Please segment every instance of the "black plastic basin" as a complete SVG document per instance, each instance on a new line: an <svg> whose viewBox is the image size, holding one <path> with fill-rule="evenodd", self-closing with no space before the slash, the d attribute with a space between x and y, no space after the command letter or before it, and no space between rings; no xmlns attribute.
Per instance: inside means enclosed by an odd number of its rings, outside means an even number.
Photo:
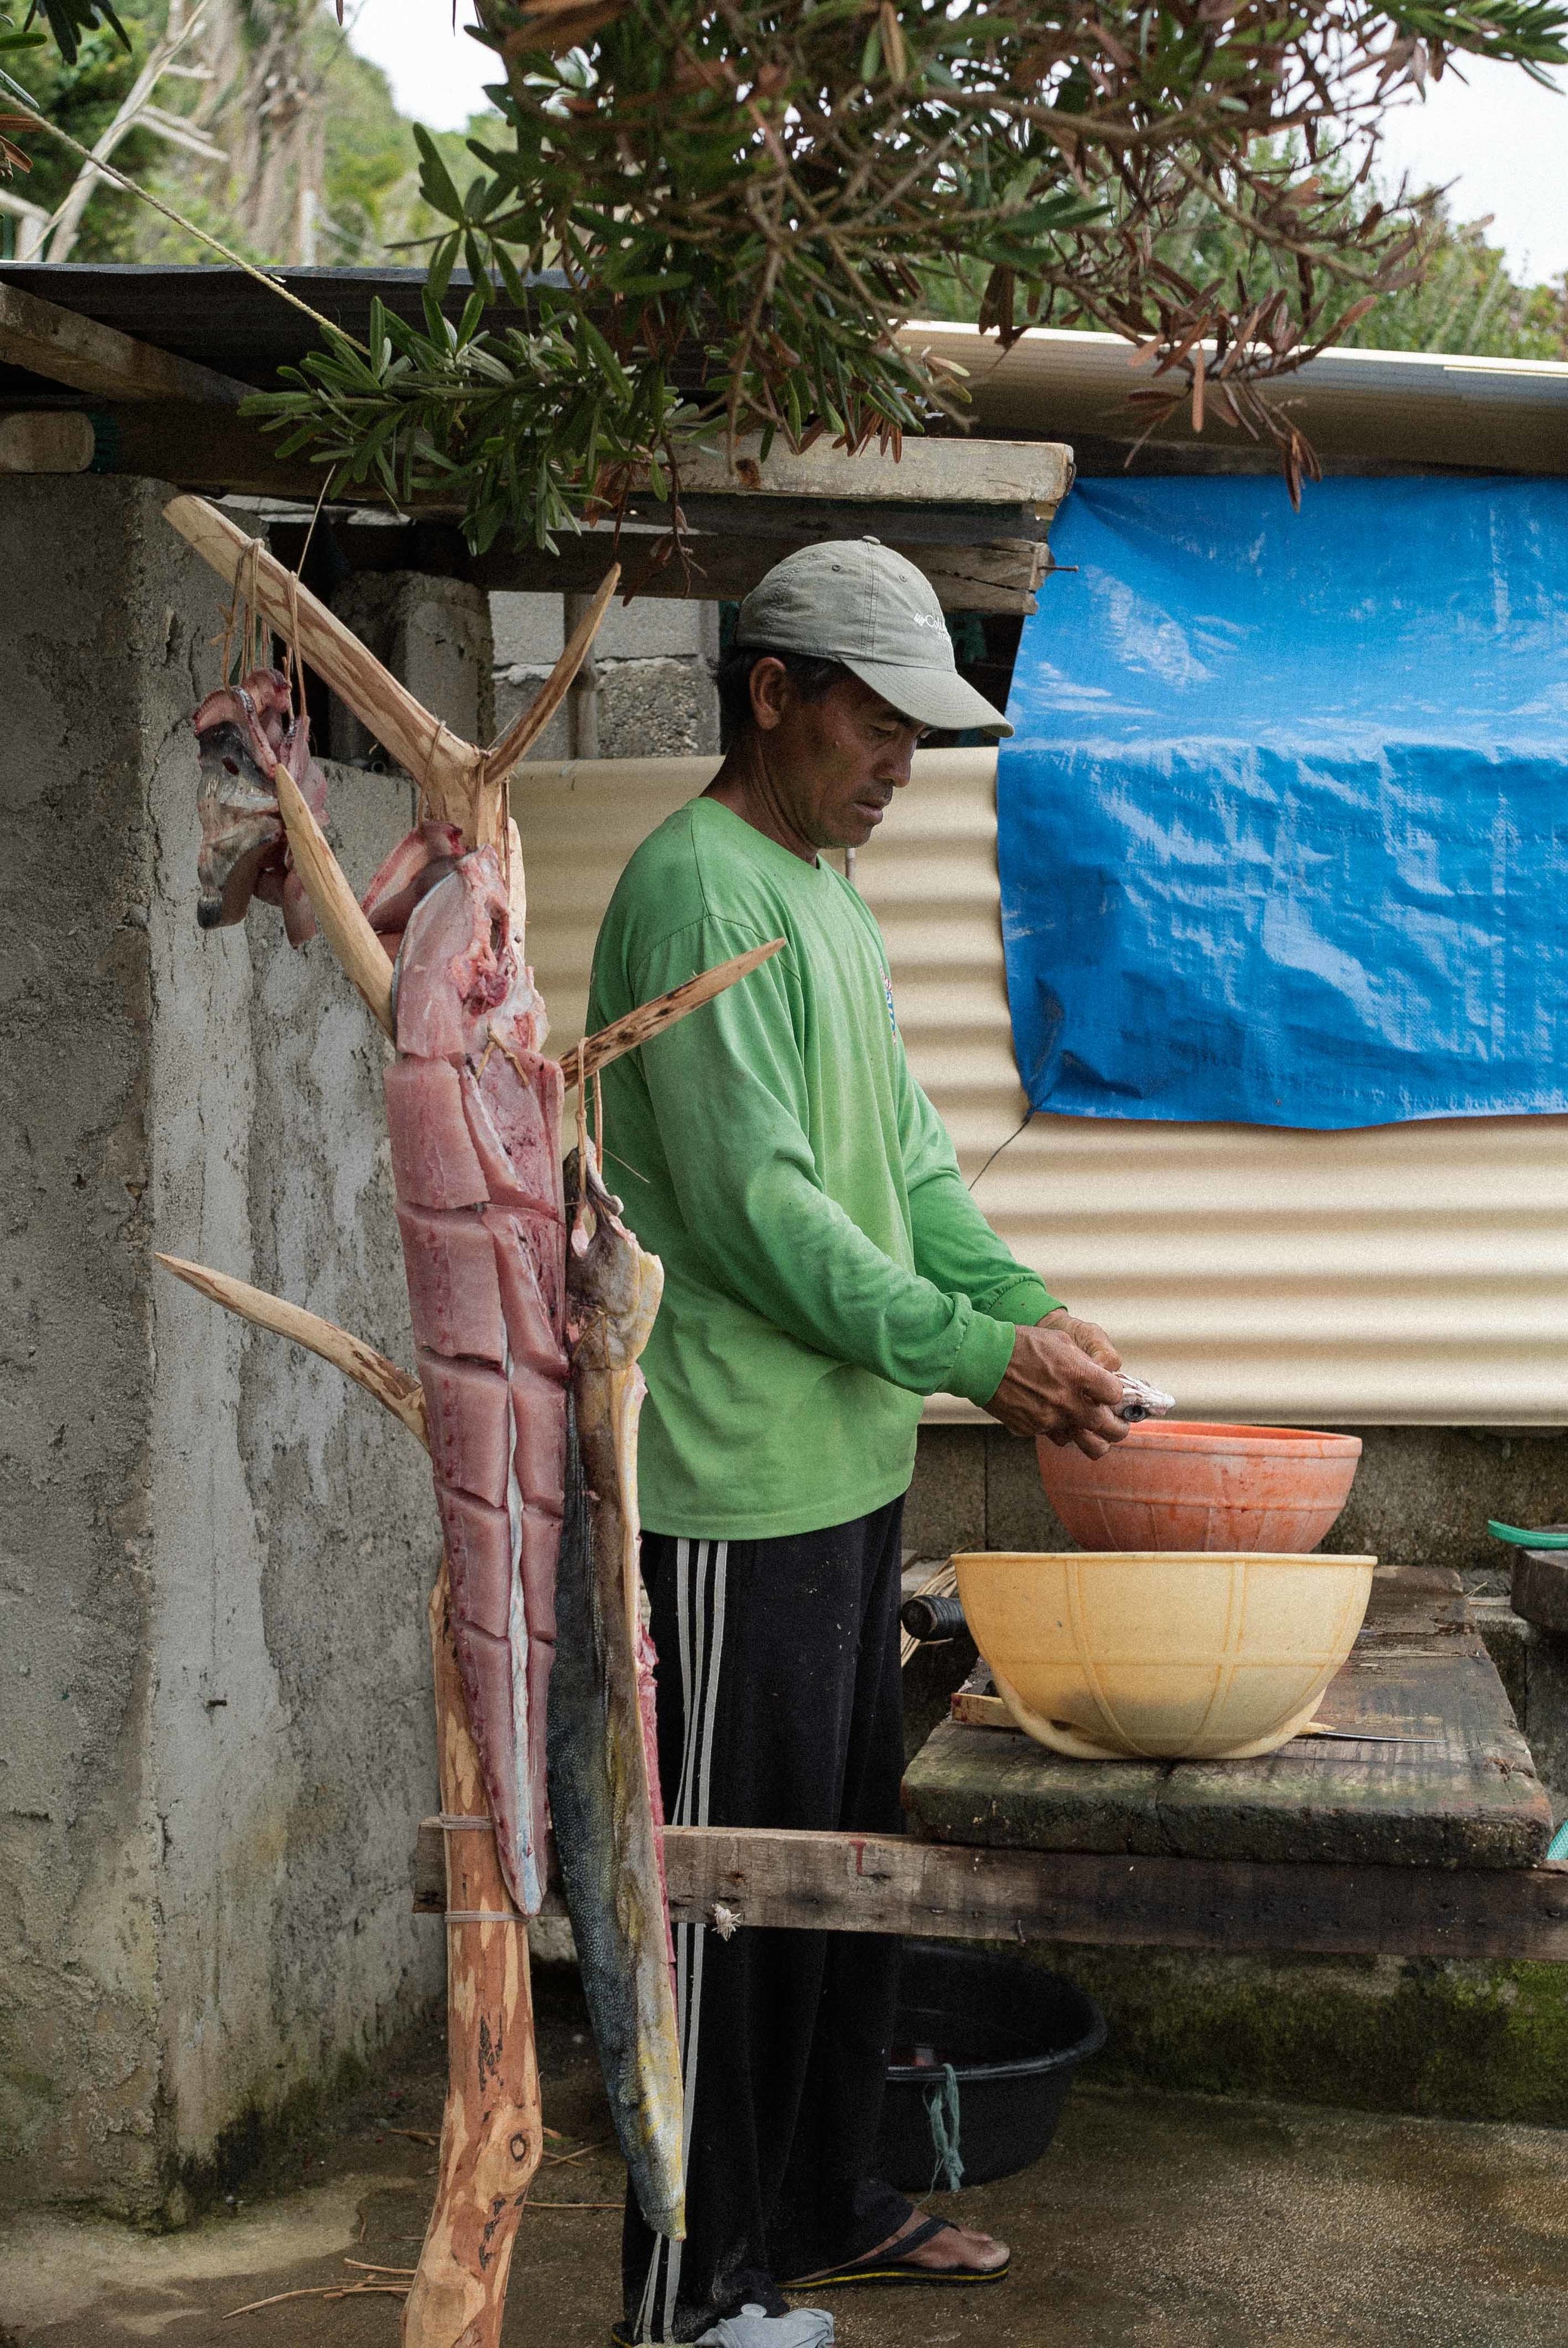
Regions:
<svg viewBox="0 0 1568 2348"><path fill-rule="evenodd" d="M951 2063L958 2083L963 2185L979 2185L1016 2173L1040 2158L1050 2146L1075 2069L1101 2050L1107 2035L1104 2019L1093 1999L1067 1979L1004 1954L912 1941L905 1943L899 2009L876 2161L876 2172L902 2191L920 2195L930 2188L938 2162L927 2098L944 2075L907 2058L916 2047L931 2051L937 2065Z"/></svg>

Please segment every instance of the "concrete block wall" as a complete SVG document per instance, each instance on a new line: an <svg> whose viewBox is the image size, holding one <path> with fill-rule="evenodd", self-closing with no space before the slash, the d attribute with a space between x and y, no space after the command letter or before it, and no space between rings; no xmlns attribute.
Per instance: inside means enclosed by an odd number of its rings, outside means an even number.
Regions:
<svg viewBox="0 0 1568 2348"><path fill-rule="evenodd" d="M600 629L594 654L597 756L606 757L696 756L718 750L718 701L712 680L718 655L718 605L712 602L663 600L612 605ZM497 732L510 723L535 695L562 648L566 632L563 598L546 594L495 593L490 599L495 644L495 697ZM554 760L581 754L569 705L559 711L529 756Z"/></svg>
<svg viewBox="0 0 1568 2348"><path fill-rule="evenodd" d="M495 735L494 648L487 596L467 582L406 572L357 573L345 582L332 600L335 612L393 675L407 682L418 678L417 695L425 706L470 740L487 744ZM361 722L334 696L331 702L330 751L335 759L364 762L376 748Z"/></svg>
<svg viewBox="0 0 1568 2348"><path fill-rule="evenodd" d="M412 1827L436 1800L425 1607L439 1540L424 1460L402 1429L322 1363L237 1324L154 1266L155 1248L196 1258L291 1296L411 1360L380 1100L383 1045L320 942L291 954L273 910L208 937L195 928L196 766L189 715L215 677L219 584L162 523L156 484L86 477L0 481L0 575L27 587L0 602L7 703L0 768L9 851L0 873L0 1177L6 1227L0 1527L0 2200L75 2202L142 2219L176 2219L229 2150L341 2081L440 1993L442 1940L408 1915ZM333 768L329 828L352 880L361 887L411 813L405 784Z"/></svg>

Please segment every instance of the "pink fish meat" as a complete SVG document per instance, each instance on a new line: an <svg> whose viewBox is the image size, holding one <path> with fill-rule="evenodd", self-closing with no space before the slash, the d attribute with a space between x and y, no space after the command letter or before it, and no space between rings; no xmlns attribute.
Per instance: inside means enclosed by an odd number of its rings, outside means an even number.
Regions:
<svg viewBox="0 0 1568 2348"><path fill-rule="evenodd" d="M453 870L464 852L463 836L456 825L432 819L424 821L396 845L371 880L363 903L392 961L396 959L405 929L415 904Z"/></svg>
<svg viewBox="0 0 1568 2348"><path fill-rule="evenodd" d="M282 906L289 942L297 948L315 934L315 915L293 866L272 779L274 765L282 762L319 820L325 815L326 781L310 751L308 717L302 709L295 717L288 678L277 668L257 668L236 685L221 687L207 696L195 714L200 776L198 802L200 823L199 924L203 930L241 922L253 897Z"/></svg>
<svg viewBox="0 0 1568 2348"><path fill-rule="evenodd" d="M546 1881L546 1703L555 1641L555 1579L566 1479L565 1222L559 1152L562 1082L559 1066L538 1053L543 1013L519 953L499 860L489 847L456 856L449 826L425 823L394 852L368 892L364 910L384 936L399 938L393 999L398 1058L385 1074L385 1097L414 1334L428 1413L432 1463L448 1563L456 1646L508 1889L525 1913L538 1912Z"/></svg>

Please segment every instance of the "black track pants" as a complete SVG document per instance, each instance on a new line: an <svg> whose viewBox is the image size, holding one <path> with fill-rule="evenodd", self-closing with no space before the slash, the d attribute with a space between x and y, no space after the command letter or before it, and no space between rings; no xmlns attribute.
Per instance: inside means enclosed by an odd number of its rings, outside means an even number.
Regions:
<svg viewBox="0 0 1568 2348"><path fill-rule="evenodd" d="M870 2250L902 2225L911 2205L870 2177L897 1998L897 1942L876 1935L741 1928L725 1942L711 1926L676 1926L677 2007L686 2091L686 2240L672 2244L651 2233L629 2195L623 2249L625 2316L635 2339L686 2343L749 2300L783 2313L778 2283ZM658 1719L663 1797L670 1823L897 1832L901 1825L902 1699L898 1648L901 1500L842 1527L800 1536L729 1543L644 1534L641 1551L658 1657Z"/></svg>

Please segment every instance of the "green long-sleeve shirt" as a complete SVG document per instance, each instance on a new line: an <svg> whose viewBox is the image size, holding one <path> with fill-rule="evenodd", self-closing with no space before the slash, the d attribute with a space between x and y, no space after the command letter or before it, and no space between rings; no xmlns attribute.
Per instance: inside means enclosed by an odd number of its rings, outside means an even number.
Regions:
<svg viewBox="0 0 1568 2348"><path fill-rule="evenodd" d="M740 1539L801 1533L848 1521L895 1498L909 1484L922 1396L942 1390L985 1403L1005 1374L1018 1325L1038 1323L1055 1302L996 1238L964 1187L948 1133L906 1064L880 931L855 891L825 863L808 865L711 798L680 808L637 850L620 882L598 938L589 1008L590 1032L710 966L781 935L785 950L712 1002L603 1072L607 1174L640 1241L664 1262L664 1297L648 1350L639 1472L642 1524L666 1534Z"/></svg>

